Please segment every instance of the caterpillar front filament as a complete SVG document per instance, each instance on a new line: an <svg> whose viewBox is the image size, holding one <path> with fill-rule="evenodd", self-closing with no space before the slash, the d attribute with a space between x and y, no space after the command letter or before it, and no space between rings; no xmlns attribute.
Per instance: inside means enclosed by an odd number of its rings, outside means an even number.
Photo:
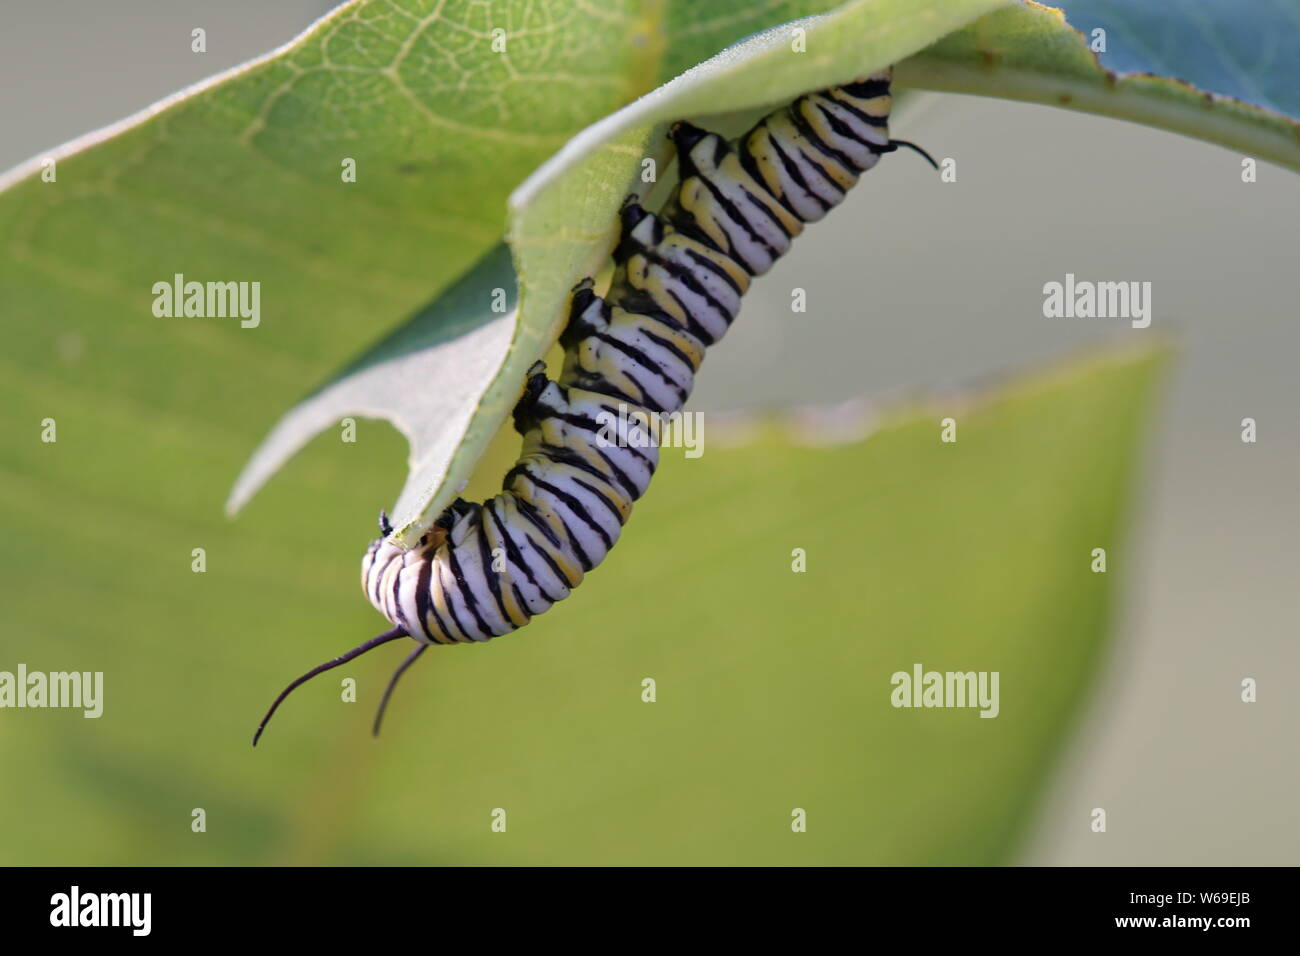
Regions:
<svg viewBox="0 0 1300 956"><path fill-rule="evenodd" d="M679 410L688 398L707 347L722 338L735 317L752 277L766 273L808 223L820 220L883 155L909 143L889 139L890 72L886 70L849 84L806 95L773 112L733 143L683 122L671 129L681 180L658 216L630 200L623 207L614 278L604 299L595 294L590 278L576 286L564 335L565 365L557 380L548 380L539 362L530 370L513 419L524 440L520 459L504 478L502 492L482 504L456 500L410 551L394 545L386 518L361 563L365 595L394 628L294 681L274 702L254 736L254 744L281 701L302 682L388 641L411 636L419 645L395 673L382 699L375 730L397 679L429 645L487 641L516 630L569 594L615 545L635 501L645 492L658 462L657 448L607 434L608 421Z"/></svg>

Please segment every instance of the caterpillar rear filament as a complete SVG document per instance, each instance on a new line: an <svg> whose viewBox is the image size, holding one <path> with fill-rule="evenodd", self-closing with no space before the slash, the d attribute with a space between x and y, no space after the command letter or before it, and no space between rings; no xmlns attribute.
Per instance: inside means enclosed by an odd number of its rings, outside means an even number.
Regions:
<svg viewBox="0 0 1300 956"><path fill-rule="evenodd" d="M679 159L680 181L658 216L629 198L621 210L621 238L614 252L616 271L606 298L596 296L590 278L575 287L567 327L561 338L566 360L557 381L548 380L539 362L530 371L513 419L524 440L520 459L504 478L502 492L482 504L456 500L410 551L388 541L392 529L381 513L381 538L370 544L362 563L362 584L369 599L394 628L299 677L277 697L254 736L254 745L283 698L304 681L389 641L411 636L418 645L389 681L374 724L376 734L393 689L403 672L431 645L486 641L517 630L570 594L616 543L634 502L645 492L658 462L657 447L628 440L608 441L608 423L682 408L708 346L721 339L736 316L752 277L766 273L804 228L840 203L861 174L898 146L918 147L889 138L890 70L851 83L806 95L767 116L734 143L681 121L669 131Z"/></svg>

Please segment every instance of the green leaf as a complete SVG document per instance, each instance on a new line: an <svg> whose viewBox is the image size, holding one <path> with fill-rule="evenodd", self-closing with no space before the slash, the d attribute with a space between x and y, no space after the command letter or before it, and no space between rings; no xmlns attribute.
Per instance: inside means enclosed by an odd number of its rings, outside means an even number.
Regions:
<svg viewBox="0 0 1300 956"><path fill-rule="evenodd" d="M738 114L900 58L899 83L1021 97L1135 118L1223 141L1296 166L1300 153L1291 121L1152 77L1117 79L1099 67L1081 38L1050 9L985 0L952 3L858 0L808 24L808 53L790 52L790 25L743 43L583 132L515 191L507 224L504 201L509 188L586 123L747 32L830 6L829 2L690 4L402 4L369 0L343 6L281 51L169 100L124 124L58 151L58 183L42 183L34 161L0 180L0 233L8 237L8 256L0 265L6 321L45 321L56 334L93 335L98 346L155 354L154 373L168 377L175 364L159 353L148 297L153 283L187 271L190 279L257 277L266 288L266 319L255 334L184 328L189 345L239 353L261 392L250 416L262 421L344 354L355 354L397 315L413 316L397 335L445 340L408 367L410 381L455 382L459 394L429 397L372 374L358 385L341 381L371 358L356 359L313 399L311 413L292 413L266 440L230 498L236 507L322 426L347 414L382 414L412 436L411 469L394 513L403 538L423 529L472 474L482 451L506 419L526 367L544 356L562 320L568 287L601 265L612 241L614 208L637 180L642 156L668 159L659 135L663 122L685 115ZM436 294L486 255L508 226L521 279L521 308L511 346L480 336L455 341L439 324L464 310L439 305ZM1089 23L1103 15L1119 49L1178 19L1150 13L1128 31L1128 6L1074 4ZM1211 4L1212 28L1182 32L1240 48L1249 22ZM1186 41L1153 58L1158 66L1193 67L1205 59ZM516 284L503 267L483 279L482 298ZM1286 35L1293 0L1274 10L1270 36ZM1300 86L1273 78L1271 100L1288 104L1285 91ZM505 30L508 56L490 49L495 27ZM1296 71L1294 56L1270 67L1272 78ZM357 182L342 183L340 164L357 162ZM202 402L186 384L170 378L171 390Z"/></svg>
<svg viewBox="0 0 1300 956"><path fill-rule="evenodd" d="M403 681L378 742L368 737L371 713L404 648L386 648L303 687L279 714L256 751L247 740L264 707L288 679L380 629L354 584L358 555L338 543L357 534L356 519L401 440L375 431L341 457L337 440L315 442L254 507L257 520L232 527L201 506L221 493L223 464L240 446L234 411L218 406L211 421L135 406L91 389L66 388L37 373L0 379L0 397L33 431L0 449L8 661L41 670L105 671L105 715L88 721L75 711L5 710L0 747L20 786L0 787L0 817L26 822L6 834L6 865L185 864L783 863L970 864L1008 862L1098 663L1118 581L1133 579L1123 517L1160 357L1147 352L1096 358L987 393L881 412L872 437L826 448L797 444L783 427L763 428L751 443L731 448L709 420L702 457L687 460L670 450L624 541L572 600L515 635L481 646L433 649ZM926 670L999 671L999 717L982 720L974 709L893 709L890 676L920 663ZM59 442L47 446L34 438L41 411L59 415ZM958 442L940 442L940 418L958 419ZM1108 549L1108 574L1090 572L1094 547ZM341 678L357 679L358 703L341 701ZM491 833L490 812L506 809L508 834ZM190 550L207 548L207 572L192 573ZM194 807L207 810L208 832L189 831ZM807 833L790 832L793 808L808 811ZM791 571L792 549L806 549L807 572ZM656 703L641 702L644 678L656 680ZM183 372L201 368L199 355L182 354Z"/></svg>
<svg viewBox="0 0 1300 956"><path fill-rule="evenodd" d="M512 188L573 135L660 82L668 53L693 63L754 30L832 6L832 0L791 0L754 6L747 0L688 2L529 0L364 0L343 4L294 41L260 59L178 94L119 124L52 151L0 177L0 319L6 327L37 326L43 334L15 337L4 358L18 368L44 368L60 336L84 342L97 361L75 379L56 365L54 373L76 387L111 386L120 402L149 403L157 386L176 413L205 417L216 393L241 410L241 420L265 428L308 389L395 325L431 306L438 294L496 247L506 231L506 200ZM257 329L241 329L231 320L159 319L152 314L152 288L180 273L195 281L260 281L263 315ZM208 352L210 375L183 373L178 351ZM149 376L122 376L103 364L109 356L149 369ZM57 159L55 182L41 181L41 162ZM343 161L356 161L356 182L343 182ZM491 49L496 29L505 30L506 54ZM217 357L235 360L239 373L230 373Z"/></svg>
<svg viewBox="0 0 1300 956"><path fill-rule="evenodd" d="M715 126L811 89L839 82L897 60L899 85L994 93L1127 117L1241 147L1300 168L1300 146L1293 121L1258 108L1206 95L1180 82L1153 77L1118 78L1100 66L1080 34L1065 23L1059 11L1030 4L970 3L900 5L892 0L865 0L842 5L830 14L783 26L746 40L582 132L530 176L510 198L510 240L519 274L521 299L514 338L499 367L474 394L475 406L446 420L446 432L462 439L455 445L436 432L415 442L411 459L422 464L410 473L394 513L398 539L418 538L471 477L486 445L500 432L519 393L526 368L546 355L562 326L569 290L578 279L601 270L615 237L615 212L628 191L646 192L639 173L648 157L662 170L670 159L661 138L664 124L686 116ZM267 476L306 439L280 427L258 453L259 476ZM405 430L427 404L422 396L385 389L385 400L400 408L390 417ZM1112 11L1107 20L1112 40L1121 44L1133 35ZM427 367L425 380L441 381L447 362L458 363L454 343L441 364ZM806 31L807 54L793 54L790 43L795 26ZM1212 26L1241 33L1240 17ZM334 417L362 410L335 402ZM1170 66L1195 65L1172 55L1161 61ZM304 426L310 419L297 414L287 421ZM509 283L503 269L491 282ZM1175 18L1167 12L1160 16L1166 28Z"/></svg>
<svg viewBox="0 0 1300 956"><path fill-rule="evenodd" d="M1004 1L1000 0L859 0L841 5L832 14L788 24L747 39L582 132L533 174L510 198L509 238L519 276L520 300L514 337L498 368L472 396L478 403L466 425L459 416L448 420L447 429L461 441L414 445L411 458L422 465L410 473L392 517L399 540L417 539L469 481L488 442L500 431L521 391L526 370L548 352L562 328L569 290L580 277L599 272L612 247L617 207L639 179L644 157L653 157L662 169L670 159L661 135L667 124L679 118L741 113L789 99L807 90L842 82L898 61ZM315 397L311 414L292 413L258 450L230 502L236 507L313 433L306 429L364 409L336 400L357 390L334 388L324 394L330 416ZM398 406L392 418L404 431L429 403L413 393L404 409L402 391L385 388L383 400L368 403L369 408ZM448 364L456 364L461 347L452 342L435 364L428 365L425 381L439 382ZM498 272L481 289L482 302L508 278ZM794 52L794 29L805 31L806 52ZM471 296L469 288L458 287L457 296Z"/></svg>

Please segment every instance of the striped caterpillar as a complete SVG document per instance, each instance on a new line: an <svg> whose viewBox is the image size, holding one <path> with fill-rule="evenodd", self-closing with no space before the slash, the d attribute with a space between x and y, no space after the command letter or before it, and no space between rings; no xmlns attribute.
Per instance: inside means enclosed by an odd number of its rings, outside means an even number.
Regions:
<svg viewBox="0 0 1300 956"><path fill-rule="evenodd" d="M393 529L381 513L381 537L370 545L362 561L362 588L393 628L298 678L277 697L258 728L254 745L279 704L301 683L389 641L411 636L418 645L393 674L379 705L374 732L400 675L432 644L479 642L513 632L569 595L615 544L635 502L645 492L658 462L657 448L628 440L608 441L608 421L679 410L689 395L706 348L725 335L752 277L766 273L807 223L820 220L883 155L905 145L935 162L917 146L889 138L890 70L841 86L805 95L768 115L734 143L681 121L669 130L679 159L680 180L659 216L648 212L630 196L621 209L621 238L614 251L615 274L605 299L595 295L590 277L574 288L567 328L561 337L566 359L558 380L548 380L539 361L530 369L513 421L523 438L521 457L503 480L503 492L481 504L456 500L410 551L388 541Z"/></svg>

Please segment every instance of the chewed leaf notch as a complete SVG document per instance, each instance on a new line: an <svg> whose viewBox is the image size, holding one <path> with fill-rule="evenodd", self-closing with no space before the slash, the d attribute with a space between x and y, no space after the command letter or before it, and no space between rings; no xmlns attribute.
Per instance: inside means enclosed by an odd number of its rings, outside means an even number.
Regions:
<svg viewBox="0 0 1300 956"><path fill-rule="evenodd" d="M472 439L483 418L478 414L485 384L513 334L516 317L516 287L508 249L498 246L454 286L292 410L278 422L243 469L226 505L232 515L280 468L312 438L350 414L388 420L407 438L410 447L408 476L391 515L398 538L418 519L432 491L445 483L459 484L469 476L447 473L448 464L467 461L453 453L458 446Z"/></svg>

